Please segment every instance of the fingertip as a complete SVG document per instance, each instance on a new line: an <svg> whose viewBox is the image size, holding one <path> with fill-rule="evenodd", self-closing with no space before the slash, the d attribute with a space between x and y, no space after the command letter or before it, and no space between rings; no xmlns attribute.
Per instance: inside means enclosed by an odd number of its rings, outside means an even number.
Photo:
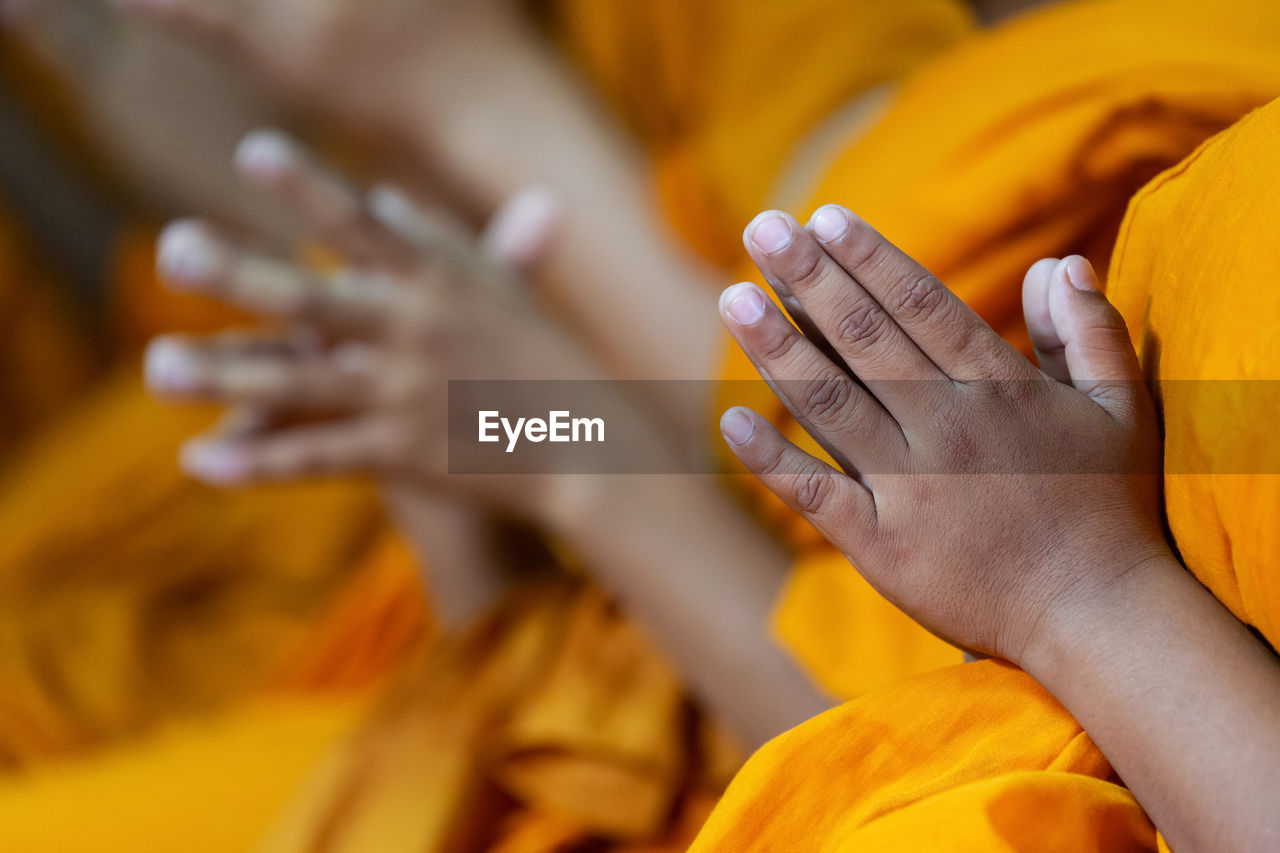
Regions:
<svg viewBox="0 0 1280 853"><path fill-rule="evenodd" d="M242 485L248 481L251 473L250 461L247 453L241 449L225 444L211 441L196 439L185 444L180 451L180 466L189 476L213 486L226 487Z"/></svg>
<svg viewBox="0 0 1280 853"><path fill-rule="evenodd" d="M1099 292L1101 288L1095 271L1091 263L1081 255L1072 255L1062 260L1060 267L1066 283L1077 291L1086 292Z"/></svg>
<svg viewBox="0 0 1280 853"><path fill-rule="evenodd" d="M160 394L190 392L198 381L200 365L194 353L178 338L170 336L153 339L147 346L144 357L144 376L148 388Z"/></svg>
<svg viewBox="0 0 1280 853"><path fill-rule="evenodd" d="M256 130L248 134L237 147L233 160L242 174L259 181L275 181L290 173L298 163L297 149L292 139L280 130L269 128Z"/></svg>
<svg viewBox="0 0 1280 853"><path fill-rule="evenodd" d="M767 210L756 216L744 231L744 243L749 251L755 251L768 256L778 254L786 249L793 243L799 227L795 219L782 211L774 210Z"/></svg>
<svg viewBox="0 0 1280 853"><path fill-rule="evenodd" d="M827 243L835 242L848 233L852 224L851 212L845 207L835 204L825 204L814 213L806 227L810 230L820 242Z"/></svg>
<svg viewBox="0 0 1280 853"><path fill-rule="evenodd" d="M722 416L720 423L720 428L723 436L730 445L735 448L743 447L750 442L755 432L755 417L751 410L740 406L736 406L727 410Z"/></svg>
<svg viewBox="0 0 1280 853"><path fill-rule="evenodd" d="M1060 263L1060 258L1044 258L1031 265L1024 277L1024 292L1033 289L1047 294L1054 272Z"/></svg>
<svg viewBox="0 0 1280 853"><path fill-rule="evenodd" d="M417 226L422 216L421 209L403 190L389 184L376 184L366 192L366 203L372 216L384 225L402 233L411 233Z"/></svg>
<svg viewBox="0 0 1280 853"><path fill-rule="evenodd" d="M498 261L526 271L533 267L547 254L553 241L558 235L564 219L564 207L559 193L548 185L534 185L518 193L499 210L486 232L484 241L488 254Z"/></svg>
<svg viewBox="0 0 1280 853"><path fill-rule="evenodd" d="M157 254L157 270L160 276L172 285L181 288L207 283L217 275L223 260L221 248L206 226L197 220L179 220L166 227L158 239Z"/></svg>
<svg viewBox="0 0 1280 853"><path fill-rule="evenodd" d="M526 188L518 193L510 202L510 206L524 217L542 220L558 218L563 215L563 204L560 194L550 184L536 184Z"/></svg>
<svg viewBox="0 0 1280 853"><path fill-rule="evenodd" d="M1051 342L1056 337L1050 312L1050 288L1060 261L1056 258L1045 258L1032 265L1025 274L1022 292L1022 300L1024 315L1033 343L1041 347L1040 340Z"/></svg>
<svg viewBox="0 0 1280 853"><path fill-rule="evenodd" d="M720 298L720 309L722 316L741 326L748 327L755 325L763 318L767 309L767 300L762 290L752 282L740 282L723 291Z"/></svg>
<svg viewBox="0 0 1280 853"><path fill-rule="evenodd" d="M297 144L289 134L274 128L263 128L248 134L237 147L234 162L240 173L258 182L276 182L294 172L300 162Z"/></svg>

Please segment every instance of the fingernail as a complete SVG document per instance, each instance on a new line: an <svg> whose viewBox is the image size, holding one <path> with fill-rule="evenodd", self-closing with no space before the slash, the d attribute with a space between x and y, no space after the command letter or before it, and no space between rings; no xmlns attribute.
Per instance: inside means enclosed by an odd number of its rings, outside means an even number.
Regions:
<svg viewBox="0 0 1280 853"><path fill-rule="evenodd" d="M162 275L172 283L180 286L206 283L214 277L219 267L220 259L219 250L199 226L192 223L180 223L167 229L160 239L158 262Z"/></svg>
<svg viewBox="0 0 1280 853"><path fill-rule="evenodd" d="M752 229L750 239L761 252L771 255L783 250L791 244L793 237L791 226L779 215L769 215L757 222Z"/></svg>
<svg viewBox="0 0 1280 853"><path fill-rule="evenodd" d="M810 224L816 236L823 242L832 242L839 239L849 230L849 220L847 214L839 208L833 205L827 205L817 211L811 220Z"/></svg>
<svg viewBox="0 0 1280 853"><path fill-rule="evenodd" d="M199 374L199 363L191 352L181 345L171 341L160 340L155 342L146 350L145 375L148 386L158 391L190 391L197 385Z"/></svg>
<svg viewBox="0 0 1280 853"><path fill-rule="evenodd" d="M1064 272L1069 283L1078 291L1096 291L1100 289L1097 278L1092 266L1087 259L1079 255L1068 258L1064 266Z"/></svg>
<svg viewBox="0 0 1280 853"><path fill-rule="evenodd" d="M742 408L734 408L727 411L722 417L720 427L723 435L733 446L742 446L750 440L754 432L754 421Z"/></svg>
<svg viewBox="0 0 1280 853"><path fill-rule="evenodd" d="M730 295L726 307L729 314L736 322L744 326L752 326L763 318L766 308L765 300L759 289L752 285L741 285Z"/></svg>
<svg viewBox="0 0 1280 853"><path fill-rule="evenodd" d="M293 145L283 133L273 130L259 130L247 135L236 151L236 161L243 170L260 177L269 178L278 177L292 167L294 160Z"/></svg>
<svg viewBox="0 0 1280 853"><path fill-rule="evenodd" d="M248 460L245 454L233 448L222 445L206 443L190 443L183 448L181 455L181 465L187 473L200 480L215 485L233 485L243 482L249 474Z"/></svg>

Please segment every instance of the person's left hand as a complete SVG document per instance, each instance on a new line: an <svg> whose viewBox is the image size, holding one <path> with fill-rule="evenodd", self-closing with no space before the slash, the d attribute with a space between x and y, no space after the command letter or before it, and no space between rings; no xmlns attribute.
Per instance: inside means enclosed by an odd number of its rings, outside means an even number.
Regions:
<svg viewBox="0 0 1280 853"><path fill-rule="evenodd" d="M1123 321L1101 292L1089 263L1078 256L1032 271L1039 291L1029 295L1029 306L1047 309L1032 320L1040 341L1054 344L1042 374L928 272L846 209L828 204L805 227L777 211L763 214L747 230L747 248L801 329L797 329L755 284L737 284L722 295L721 313L732 334L798 420L844 469L844 474L792 445L763 417L742 408L729 410L721 429L739 459L775 493L817 527L877 589L927 628L964 648L1021 662L1048 626L1092 604L1126 573L1143 566L1173 564L1159 521L1160 438L1155 413Z"/></svg>

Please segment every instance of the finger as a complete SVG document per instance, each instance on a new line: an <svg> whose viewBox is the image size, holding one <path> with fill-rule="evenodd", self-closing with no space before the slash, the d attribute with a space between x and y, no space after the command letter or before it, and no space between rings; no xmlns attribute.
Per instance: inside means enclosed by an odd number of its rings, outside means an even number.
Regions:
<svg viewBox="0 0 1280 853"><path fill-rule="evenodd" d="M368 193L367 202L370 213L377 221L415 246L420 256L468 273L480 270L480 257L475 250L475 240L471 233L463 224L439 211L428 211L399 189L385 185L376 187Z"/></svg>
<svg viewBox="0 0 1280 853"><path fill-rule="evenodd" d="M417 259L417 253L407 241L371 216L357 193L344 181L324 168L299 145L284 133L269 129L256 131L246 136L236 151L235 160L238 169L249 181L277 198L296 215L304 228L356 265L379 266L400 271L408 270Z"/></svg>
<svg viewBox="0 0 1280 853"><path fill-rule="evenodd" d="M754 283L740 283L726 290L721 296L720 310L727 327L759 372L795 418L847 472L886 471L889 461L898 458L906 445L899 426L876 399L804 337Z"/></svg>
<svg viewBox="0 0 1280 853"><path fill-rule="evenodd" d="M245 404L232 404L213 427L208 431L207 435L226 441L244 439L261 433L275 426L280 421L276 413L268 408Z"/></svg>
<svg viewBox="0 0 1280 853"><path fill-rule="evenodd" d="M291 263L238 249L198 222L184 221L169 226L160 237L158 253L159 274L174 288L197 292L240 307L260 316L306 321L334 334L379 337L396 318L396 288L390 280L377 275L359 276L351 273L323 278Z"/></svg>
<svg viewBox="0 0 1280 853"><path fill-rule="evenodd" d="M366 348L348 344L324 358L301 358L289 350L249 351L214 340L193 340L172 336L155 340L147 349L146 363L149 386L163 396L249 405L270 410L313 410L358 409L369 405L388 376Z"/></svg>
<svg viewBox="0 0 1280 853"><path fill-rule="evenodd" d="M146 384L150 390L163 396L182 396L189 391L203 368L203 354L210 349L236 357L289 356L295 355L295 349L290 339L277 335L233 330L221 332L203 339L184 335L168 335L157 337L148 344L144 356L144 375Z"/></svg>
<svg viewBox="0 0 1280 853"><path fill-rule="evenodd" d="M842 359L819 329L801 303L790 290L785 282L778 280L771 280L766 276L767 281L785 310L802 334L836 365L847 368ZM743 237L744 245L749 245L751 231L755 220L744 229Z"/></svg>
<svg viewBox="0 0 1280 853"><path fill-rule="evenodd" d="M227 440L206 436L189 441L180 452L180 465L189 475L210 485L230 487L322 476L344 475L375 472L386 467L386 441L379 423L371 420L353 420L296 427L260 436L237 440Z"/></svg>
<svg viewBox="0 0 1280 853"><path fill-rule="evenodd" d="M945 378L865 288L827 254L808 230L801 228L793 218L772 210L760 215L748 229L747 248L766 278L797 298L818 329L849 369L873 392L891 414L907 414L907 407L919 400L917 381Z"/></svg>
<svg viewBox="0 0 1280 853"><path fill-rule="evenodd" d="M804 452L788 441L763 417L745 408L736 407L726 411L721 420L721 431L730 447L741 462L794 511L809 521L838 548L847 554L855 554L875 527L876 511L872 493L854 480Z"/></svg>
<svg viewBox="0 0 1280 853"><path fill-rule="evenodd" d="M548 254L563 225L563 209L559 200L548 187L533 187L518 194L502 206L486 229L481 240L482 253L491 260L509 267L524 275L531 275Z"/></svg>
<svg viewBox="0 0 1280 853"><path fill-rule="evenodd" d="M1085 258L1077 255L1061 260L1053 271L1049 302L1052 321L1063 343L1066 364L1074 387L1088 395L1114 416L1129 418L1140 401L1147 399L1141 367L1123 318L1103 294L1092 266Z"/></svg>
<svg viewBox="0 0 1280 853"><path fill-rule="evenodd" d="M921 265L848 210L838 205L827 205L816 211L807 228L831 257L879 303L902 332L909 336L915 346L947 376L963 382L966 378L990 379L1005 372L1015 377L1026 377L1027 362L956 296Z"/></svg>
<svg viewBox="0 0 1280 853"><path fill-rule="evenodd" d="M1067 368L1063 344L1053 323L1049 303L1049 295L1054 272L1060 261L1056 258L1047 258L1039 261L1030 268L1025 276L1022 294L1025 321L1040 369L1057 381L1070 384L1070 374Z"/></svg>

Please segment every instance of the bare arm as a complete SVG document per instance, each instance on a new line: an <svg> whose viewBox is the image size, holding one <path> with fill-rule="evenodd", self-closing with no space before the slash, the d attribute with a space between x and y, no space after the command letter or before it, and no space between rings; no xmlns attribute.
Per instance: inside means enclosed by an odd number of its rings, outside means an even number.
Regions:
<svg viewBox="0 0 1280 853"><path fill-rule="evenodd" d="M1083 725L1176 851L1264 851L1280 847L1280 662L1203 587L1171 558L1142 565L1054 626L1022 661L1024 668L1054 694Z"/></svg>
<svg viewBox="0 0 1280 853"><path fill-rule="evenodd" d="M713 372L719 335L714 316L714 293L719 276L682 247L668 229L649 187L642 153L510 0L386 0L370 5L340 0L285 4L286 12L261 1L234 4L224 0L119 0L124 5L232 53L274 87L309 109L375 129L407 146L415 169L480 220L491 214L504 199L535 183L552 185L564 204L564 236L545 266L548 295L616 375L625 379L705 379ZM705 405L687 400L653 399L650 404L685 443L703 443Z"/></svg>

